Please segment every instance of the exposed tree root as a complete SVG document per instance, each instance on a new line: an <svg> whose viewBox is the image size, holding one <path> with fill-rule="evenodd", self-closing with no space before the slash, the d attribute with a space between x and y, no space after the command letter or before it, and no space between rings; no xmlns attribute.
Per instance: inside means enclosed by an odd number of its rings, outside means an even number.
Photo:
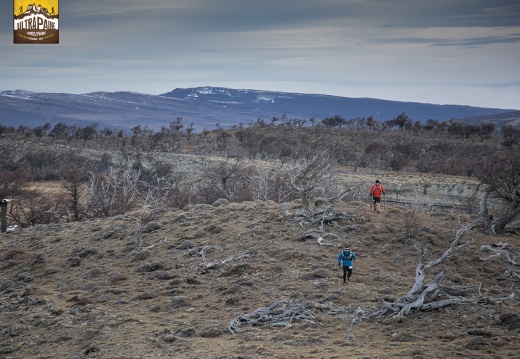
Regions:
<svg viewBox="0 0 520 359"><path fill-rule="evenodd" d="M481 251L486 252L490 252L493 254L489 257L482 260L488 260L495 257L504 256L509 264L511 264L511 268L510 268L503 274L507 278L512 277L516 279L520 279L520 262L515 260L515 256L505 249L510 246L506 243L500 243L492 245L482 245L480 248Z"/></svg>
<svg viewBox="0 0 520 359"><path fill-rule="evenodd" d="M411 290L404 296L391 303L381 300L381 308L369 314L366 318L375 317L381 317L385 315L391 315L395 318L401 318L408 315L413 311L417 310L426 311L441 308L449 305L460 304L486 304L500 302L514 299L514 292L509 296L491 299L480 295L470 296L470 289L475 288L470 286L451 288L441 287L440 284L448 272L446 269L437 274L433 280L426 286L424 285L426 271L431 268L440 264L456 249L462 237L470 231L475 225L475 223L471 223L464 226L458 230L454 240L441 257L429 262L425 262L426 256L424 250L421 250L421 255L416 270L416 278Z"/></svg>
<svg viewBox="0 0 520 359"><path fill-rule="evenodd" d="M316 316L311 310L307 309L303 303L290 302L286 300L280 300L266 307L258 308L249 314L241 315L231 320L228 325L228 329L232 334L244 332L250 330L252 326L259 327L267 326L276 327L291 327L293 320L307 320L312 322L312 319Z"/></svg>
<svg viewBox="0 0 520 359"><path fill-rule="evenodd" d="M221 248L215 245L208 245L203 247L197 252L193 255L198 255L202 257L203 262L197 265L198 270L198 274L205 274L209 270L218 268L225 264L230 262L239 260L243 258L249 258L253 256L251 253L238 253L228 257L228 258L221 260L207 261L205 255L208 251L212 249L221 250Z"/></svg>
<svg viewBox="0 0 520 359"><path fill-rule="evenodd" d="M302 221L309 218L309 214L302 214L301 217L294 218L294 220L299 222L300 226L304 231L299 237L303 241L310 239L316 240L319 245L326 246L341 246L341 243L336 244L322 241L327 237L333 237L336 239L341 240L340 236L325 230L326 225L344 229L338 225L337 221L347 219L346 215L342 213L337 213L337 205L327 205L329 206L322 207L315 211L310 222L306 222ZM319 224L318 228L306 229L305 224Z"/></svg>

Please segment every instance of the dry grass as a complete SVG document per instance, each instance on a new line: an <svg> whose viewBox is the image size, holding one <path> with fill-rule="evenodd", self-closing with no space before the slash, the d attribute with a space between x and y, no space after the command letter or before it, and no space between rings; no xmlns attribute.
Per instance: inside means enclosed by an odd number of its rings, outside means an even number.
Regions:
<svg viewBox="0 0 520 359"><path fill-rule="evenodd" d="M135 254L132 241L134 225L139 218L129 215L99 220L36 226L1 236L0 283L0 357L11 358L391 358L517 358L520 351L519 300L490 305L452 306L430 312L417 312L401 321L384 318L358 321L348 343L345 339L356 308L369 311L377 308L381 299L392 300L406 293L413 284L420 246L424 246L433 259L448 247L461 223L457 212L422 212L417 214L415 238L407 238L405 218L408 208L387 203L384 212L377 216L366 202L342 203L340 209L348 218L327 229L350 243L357 256L352 283L347 287L338 285L337 248L300 241L301 227L285 214L285 205L268 202L234 203L218 207L199 205L163 214L157 221L155 229L143 235L142 251ZM474 231L441 267L449 269L445 285L476 285L484 296L496 297L510 294L513 282L502 276L508 266L502 257L483 260L487 255L479 251L479 245L502 241L512 245L517 256L520 239L514 235L493 237ZM230 334L226 327L232 319L281 300L303 303L317 315L313 321L294 319L289 327L255 327L244 333ZM343 311L335 316L315 304L329 304ZM218 263L206 271L200 270L209 263ZM299 207L294 202L289 209L293 214Z"/></svg>

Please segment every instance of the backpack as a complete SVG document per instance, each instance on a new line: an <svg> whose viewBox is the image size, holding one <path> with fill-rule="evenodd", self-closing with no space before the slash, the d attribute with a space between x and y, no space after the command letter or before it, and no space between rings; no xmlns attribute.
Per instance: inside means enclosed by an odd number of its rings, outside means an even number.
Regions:
<svg viewBox="0 0 520 359"><path fill-rule="evenodd" d="M376 184L372 193L374 198L375 197L377 198L381 196L381 184L377 183L379 184Z"/></svg>
<svg viewBox="0 0 520 359"><path fill-rule="evenodd" d="M352 252L350 251L348 252L342 251L342 260L351 260L352 258Z"/></svg>

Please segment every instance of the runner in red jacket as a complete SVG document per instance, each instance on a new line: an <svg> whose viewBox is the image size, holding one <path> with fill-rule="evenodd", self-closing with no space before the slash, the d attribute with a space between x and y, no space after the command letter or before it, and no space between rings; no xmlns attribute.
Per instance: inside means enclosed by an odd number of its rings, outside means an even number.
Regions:
<svg viewBox="0 0 520 359"><path fill-rule="evenodd" d="M374 205L374 211L377 211L377 213L380 213L381 201L381 195L385 195L385 189L383 185L381 184L379 180L376 180L375 184L371 186L370 191L370 195L372 196Z"/></svg>

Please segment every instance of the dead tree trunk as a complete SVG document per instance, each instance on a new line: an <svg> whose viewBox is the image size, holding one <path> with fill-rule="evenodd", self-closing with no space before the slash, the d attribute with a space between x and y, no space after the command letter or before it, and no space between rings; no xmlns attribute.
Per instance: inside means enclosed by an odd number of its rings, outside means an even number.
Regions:
<svg viewBox="0 0 520 359"><path fill-rule="evenodd" d="M471 223L464 226L457 231L455 238L448 249L438 258L430 262L426 262L426 256L424 250L421 250L420 258L416 270L415 282L409 292L404 296L391 303L381 300L381 308L368 315L368 318L373 317L380 317L389 314L396 318L401 318L409 314L414 310L420 310L424 311L428 310L437 309L448 305L459 304L492 303L513 299L514 293L510 296L492 299L488 298L483 298L480 294L476 296L468 298L468 292L472 287L468 286L456 288L451 288L441 287L440 284L446 275L448 270L445 269L438 273L432 281L426 286L424 285L427 270L432 268L443 262L457 247L462 237L470 231L476 224Z"/></svg>
<svg viewBox="0 0 520 359"><path fill-rule="evenodd" d="M8 201L4 199L3 198L0 202L0 233L5 233L7 229L7 209Z"/></svg>
<svg viewBox="0 0 520 359"><path fill-rule="evenodd" d="M483 195L480 202L480 217L481 221L485 228L486 232L494 234L501 234L505 233L506 225L515 219L520 213L520 201L509 201L503 212L499 215L490 215L488 207L488 203L490 195L493 191L486 190Z"/></svg>
<svg viewBox="0 0 520 359"><path fill-rule="evenodd" d="M426 255L423 247L421 250L421 254L420 259L418 265L416 269L416 280L410 291L406 296L412 297L417 294L421 292L424 287L425 271L441 263L454 251L463 235L470 231L474 224L472 223L461 227L457 232L454 240L449 247L442 256L428 263L423 263L426 259ZM438 280L442 280L443 276Z"/></svg>
<svg viewBox="0 0 520 359"><path fill-rule="evenodd" d="M316 204L315 199L311 192L312 187L311 189L309 189L304 184L302 191L302 202L304 211L304 215L308 221L313 222L314 220L315 210Z"/></svg>

